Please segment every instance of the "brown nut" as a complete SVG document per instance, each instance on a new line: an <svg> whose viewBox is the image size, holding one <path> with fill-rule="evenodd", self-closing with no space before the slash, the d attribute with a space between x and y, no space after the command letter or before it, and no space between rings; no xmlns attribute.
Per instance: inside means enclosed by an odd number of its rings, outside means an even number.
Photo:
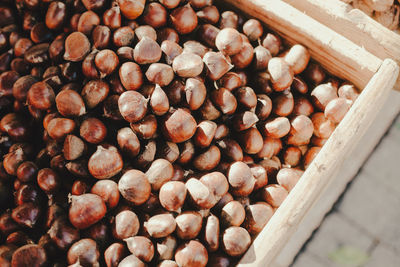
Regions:
<svg viewBox="0 0 400 267"><path fill-rule="evenodd" d="M172 178L173 174L173 167L171 163L167 160L163 159L158 159L154 161L153 161L149 169L147 170L146 175L149 182L151 186L152 190L157 191L160 189L163 184L167 182Z"/></svg>
<svg viewBox="0 0 400 267"><path fill-rule="evenodd" d="M86 238L78 241L74 243L68 251L67 258L69 264L79 263L83 266L87 266L99 264L98 262L100 255L100 253L96 243L93 239Z"/></svg>
<svg viewBox="0 0 400 267"><path fill-rule="evenodd" d="M83 33L79 32L73 32L66 38L65 43L65 48L64 59L69 61L73 61L75 62L83 60L85 57L90 51L90 43L88 39Z"/></svg>
<svg viewBox="0 0 400 267"><path fill-rule="evenodd" d="M118 183L118 187L121 194L124 198L135 205L140 205L146 202L150 196L151 191L151 187L149 182L145 174L138 170L129 170L123 174Z"/></svg>
<svg viewBox="0 0 400 267"><path fill-rule="evenodd" d="M213 80L217 80L219 79L229 71L233 66L225 57L222 53L218 52L208 52L203 56L203 61L206 67L207 67L208 72L207 74L209 78Z"/></svg>
<svg viewBox="0 0 400 267"><path fill-rule="evenodd" d="M193 166L197 169L201 171L208 171L213 169L217 166L220 161L221 155L220 151L217 146L213 145L214 146L210 146L207 150L202 153L198 154L193 160Z"/></svg>
<svg viewBox="0 0 400 267"><path fill-rule="evenodd" d="M194 141L197 146L202 147L208 147L211 143L215 135L217 127L217 125L214 121L203 121L198 124L196 132L194 136Z"/></svg>
<svg viewBox="0 0 400 267"><path fill-rule="evenodd" d="M171 22L177 32L181 34L187 34L191 32L196 28L198 24L198 20L197 16L195 12L190 5L191 4L188 4L181 7L175 9L171 12L170 17Z"/></svg>
<svg viewBox="0 0 400 267"><path fill-rule="evenodd" d="M204 267L207 265L208 259L208 254L206 248L198 241L192 240L183 244L179 247L178 248L175 253L175 259L176 263L180 266L191 267Z"/></svg>
<svg viewBox="0 0 400 267"><path fill-rule="evenodd" d="M106 147L99 145L95 153L93 153L88 162L88 170L92 176L98 179L103 179L110 178L118 173L122 170L123 164L122 158L116 147L112 146Z"/></svg>
<svg viewBox="0 0 400 267"><path fill-rule="evenodd" d="M211 214L207 217L204 233L204 241L206 244L208 251L213 252L219 249L219 245L220 226L218 217L215 216Z"/></svg>
<svg viewBox="0 0 400 267"><path fill-rule="evenodd" d="M139 1L133 0L117 0L118 4L123 15L128 19L133 20L131 19L135 19L138 17L143 13L145 6L146 1L144 0L137 0Z"/></svg>
<svg viewBox="0 0 400 267"><path fill-rule="evenodd" d="M69 211L69 219L73 226L79 229L85 229L99 221L106 215L107 208L102 198L97 195L88 193L89 194L85 194L77 196L71 196L71 205Z"/></svg>
<svg viewBox="0 0 400 267"><path fill-rule="evenodd" d="M184 183L179 181L168 181L160 188L159 197L160 204L167 210L170 211L174 211L179 213L183 205L186 198L187 190Z"/></svg>
<svg viewBox="0 0 400 267"><path fill-rule="evenodd" d="M359 94L357 90L353 85L345 84L338 89L338 93L339 97L344 98L345 98L354 102L357 98L358 98Z"/></svg>
<svg viewBox="0 0 400 267"><path fill-rule="evenodd" d="M130 252L134 255L141 260L145 262L149 262L153 259L154 253L154 246L151 241L147 237L141 236L133 236L135 237L130 237L124 240L127 244L127 246Z"/></svg>
<svg viewBox="0 0 400 267"><path fill-rule="evenodd" d="M182 51L184 52L174 58L172 65L174 72L179 76L184 78L188 78L195 77L201 74L203 70L203 62L201 57L196 54L184 51Z"/></svg>
<svg viewBox="0 0 400 267"><path fill-rule="evenodd" d="M175 250L177 246L177 242L176 238L172 235L168 236L163 239L156 244L157 251L159 255L160 260L170 260L173 258Z"/></svg>
<svg viewBox="0 0 400 267"><path fill-rule="evenodd" d="M107 129L103 122L96 118L88 118L82 122L80 128L80 135L83 139L89 143L94 144L98 144L104 141L105 138L107 134Z"/></svg>
<svg viewBox="0 0 400 267"><path fill-rule="evenodd" d="M192 211L185 211L177 216L175 219L176 223L176 230L177 236L181 239L192 239L196 238L200 231L202 227L202 217L198 212Z"/></svg>
<svg viewBox="0 0 400 267"><path fill-rule="evenodd" d="M320 138L324 139L329 138L329 137L335 129L335 123L325 117L324 113L320 112L318 112L313 114L311 118L314 128L314 135Z"/></svg>
<svg viewBox="0 0 400 267"><path fill-rule="evenodd" d="M135 61L139 64L148 64L157 62L160 60L162 53L161 49L157 42L147 37L143 37L136 45L134 51L134 57Z"/></svg>
<svg viewBox="0 0 400 267"><path fill-rule="evenodd" d="M126 249L124 245L120 243L113 243L105 250L104 255L105 262L107 267L117 267L120 261L124 260L123 259L126 255Z"/></svg>
<svg viewBox="0 0 400 267"><path fill-rule="evenodd" d="M277 208L281 205L287 196L288 195L288 191L282 186L277 184L271 184L262 189L261 194L261 198L266 202L272 206L272 207Z"/></svg>
<svg viewBox="0 0 400 267"><path fill-rule="evenodd" d="M217 202L218 200L208 187L198 180L194 178L190 178L186 183L185 185L187 189L188 193L195 205L203 209L209 209L214 206Z"/></svg>
<svg viewBox="0 0 400 267"><path fill-rule="evenodd" d="M100 196L109 208L111 209L117 206L119 202L120 195L118 187L118 184L112 180L100 180L95 183L91 189L91 193L95 194Z"/></svg>
<svg viewBox="0 0 400 267"><path fill-rule="evenodd" d="M153 216L150 219L144 223L144 227L149 235L152 237L156 238L160 238L169 236L171 233L175 231L176 227L176 222L174 218L171 214L161 214Z"/></svg>
<svg viewBox="0 0 400 267"><path fill-rule="evenodd" d="M123 240L124 239L134 236L138 233L140 225L140 224L139 220L137 216L133 211L127 210L123 210L116 215L114 219L113 227L112 231L115 238Z"/></svg>
<svg viewBox="0 0 400 267"><path fill-rule="evenodd" d="M166 64L160 63L154 63L150 65L145 74L148 81L149 80L151 83L160 85L162 87L166 86L170 84L174 78L174 73L172 67Z"/></svg>
<svg viewBox="0 0 400 267"><path fill-rule="evenodd" d="M268 177L267 172L265 169L265 168L258 164L252 163L253 164L249 164L249 166L251 170L253 176L256 180L253 191L254 190L257 190L267 185L268 183Z"/></svg>
<svg viewBox="0 0 400 267"><path fill-rule="evenodd" d="M146 115L147 109L147 104L148 100L144 98L145 97L141 94L135 91L127 91L123 93L122 93L119 98L118 100L118 104L121 115L123 116L126 121L131 122L136 122L140 120Z"/></svg>
<svg viewBox="0 0 400 267"><path fill-rule="evenodd" d="M278 183L290 192L294 187L300 178L303 173L303 171L297 169L289 168L282 168L277 174L276 178Z"/></svg>
<svg viewBox="0 0 400 267"><path fill-rule="evenodd" d="M45 249L38 245L34 244L28 244L17 249L12 255L11 264L10 266L29 266L29 265L41 267L46 265L47 259L46 253Z"/></svg>
<svg viewBox="0 0 400 267"><path fill-rule="evenodd" d="M121 65L121 66L119 70L119 75L121 82L125 89L130 90L136 90L140 88L142 86L143 82L143 75L139 65L133 62L126 62Z"/></svg>
<svg viewBox="0 0 400 267"><path fill-rule="evenodd" d="M263 202L257 202L257 203L250 205L246 207L246 218L244 224L245 227L250 234L255 235L261 232L264 227L268 222L271 218L273 216L274 212L273 208L267 203Z"/></svg>
<svg viewBox="0 0 400 267"><path fill-rule="evenodd" d="M230 165L228 172L227 177L232 190L232 194L239 196L246 196L250 194L253 190L255 183L255 179L252 174L250 167L246 164L242 162L238 161Z"/></svg>
<svg viewBox="0 0 400 267"><path fill-rule="evenodd" d="M223 234L222 241L223 247L225 252L229 255L233 257L239 256L245 253L248 248L249 247L251 242L251 238L249 234L246 229L245 229L241 227L233 226L226 229Z"/></svg>
<svg viewBox="0 0 400 267"><path fill-rule="evenodd" d="M295 75L296 75L304 71L306 68L310 59L310 55L307 49L303 46L299 44L295 44L297 45L292 46L286 54L285 53L284 59L289 65L293 71Z"/></svg>
<svg viewBox="0 0 400 267"><path fill-rule="evenodd" d="M67 117L70 116L80 116L86 113L86 108L82 98L77 92L73 90L66 89L61 91L57 94L57 95L55 99L57 109L60 114Z"/></svg>
<svg viewBox="0 0 400 267"><path fill-rule="evenodd" d="M76 125L74 121L70 119L64 118L53 118L49 123L47 127L47 131L50 137L56 140L61 140L66 136L75 130L75 125Z"/></svg>
<svg viewBox="0 0 400 267"><path fill-rule="evenodd" d="M305 170L310 165L313 160L317 155L321 149L321 147L311 147L306 153L304 156L303 162Z"/></svg>
<svg viewBox="0 0 400 267"><path fill-rule="evenodd" d="M334 123L338 124L344 117L350 108L353 102L350 100L343 98L337 98L332 100L327 104L327 105L324 112L326 118L328 119Z"/></svg>
<svg viewBox="0 0 400 267"><path fill-rule="evenodd" d="M289 120L285 117L278 117L274 119L265 123L265 134L273 138L281 138L288 134L290 130L290 124Z"/></svg>
<svg viewBox="0 0 400 267"><path fill-rule="evenodd" d="M316 107L322 111L324 111L328 103L332 100L338 97L337 95L337 91L336 90L331 83L324 83L326 84L321 84L314 88L311 93L312 99Z"/></svg>
<svg viewBox="0 0 400 267"><path fill-rule="evenodd" d="M250 128L240 133L239 140L239 141L244 152L248 153L249 154L255 154L259 153L262 149L264 144L262 136L259 131L255 128Z"/></svg>
<svg viewBox="0 0 400 267"><path fill-rule="evenodd" d="M185 141L191 138L195 134L197 123L193 117L190 113L183 109L178 109L167 118L163 124L163 132L166 138L170 141L176 143L180 143Z"/></svg>
<svg viewBox="0 0 400 267"><path fill-rule="evenodd" d="M314 131L314 127L312 122L310 118L306 116L302 115L301 115L294 117L291 122L291 127L287 141L287 144L297 146L308 144L312 136Z"/></svg>
<svg viewBox="0 0 400 267"><path fill-rule="evenodd" d="M245 218L245 210L242 204L238 201L234 200L229 202L222 208L220 217L221 221L221 224L225 227L236 226L240 226L243 222Z"/></svg>
<svg viewBox="0 0 400 267"><path fill-rule="evenodd" d="M150 105L154 114L159 116L163 115L168 111L170 107L169 105L169 101L167 96L163 89L157 84L156 85L152 94L151 93L150 101Z"/></svg>
<svg viewBox="0 0 400 267"><path fill-rule="evenodd" d="M134 132L129 127L125 127L118 130L117 137L117 141L120 148L120 149L131 157L134 157L138 155L140 151L140 142L138 138Z"/></svg>
<svg viewBox="0 0 400 267"><path fill-rule="evenodd" d="M272 85L275 91L283 91L288 88L289 88L293 81L294 75L293 71L289 65L284 59L277 57L273 57L275 58L270 59L268 63L268 71L271 77L271 79Z"/></svg>
<svg viewBox="0 0 400 267"><path fill-rule="evenodd" d="M279 116L285 117L290 115L293 111L294 107L294 100L293 96L291 92L287 90L288 91L284 91L276 96L273 100L273 113Z"/></svg>

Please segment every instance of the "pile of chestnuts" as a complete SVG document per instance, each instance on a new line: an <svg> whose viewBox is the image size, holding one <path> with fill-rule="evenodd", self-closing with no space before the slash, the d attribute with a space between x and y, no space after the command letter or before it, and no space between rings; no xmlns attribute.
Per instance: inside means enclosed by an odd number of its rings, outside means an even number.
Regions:
<svg viewBox="0 0 400 267"><path fill-rule="evenodd" d="M257 19L246 19L241 14L215 6L211 0L57 0L3 0L0 5L0 210L0 266L27 266L151 266L170 267L233 266L248 249L252 241L268 222L359 95L354 86L329 75L320 65L311 61L308 50L300 44L289 47L275 34L268 31Z"/></svg>

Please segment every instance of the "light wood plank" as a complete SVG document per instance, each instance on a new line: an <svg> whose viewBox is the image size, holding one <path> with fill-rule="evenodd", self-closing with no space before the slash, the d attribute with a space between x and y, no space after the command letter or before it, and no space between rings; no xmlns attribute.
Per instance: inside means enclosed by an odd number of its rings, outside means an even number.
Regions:
<svg viewBox="0 0 400 267"><path fill-rule="evenodd" d="M400 92L395 91L391 91L388 98L382 108L378 113L377 117L373 120L372 125L366 133L361 139L359 143L349 157L351 160L344 162L339 171L332 180L329 186L321 192L319 198L300 223L296 231L284 247L271 266L274 267L285 267L289 266L303 245L309 238L314 230L317 229L323 220L325 215L330 211L334 204L345 189L347 185L355 176L381 139L396 117L400 112Z"/></svg>
<svg viewBox="0 0 400 267"><path fill-rule="evenodd" d="M325 25L367 50L381 59L390 58L394 59L400 65L400 35L388 29L380 24L358 9L355 9L350 5L338 0L284 0L284 1ZM396 90L400 90L400 77L395 87Z"/></svg>
<svg viewBox="0 0 400 267"><path fill-rule="evenodd" d="M225 2L249 15L257 18L267 24L273 30L279 33L285 39L293 43L300 43L308 47L312 57L325 67L328 71L337 76L351 81L359 88L364 88L367 83L378 69L381 63L380 59L312 18L288 4L280 0L223 0L220 2Z"/></svg>
<svg viewBox="0 0 400 267"><path fill-rule="evenodd" d="M275 259L291 236L296 231L297 227L304 216L308 212L319 196L321 192L331 181L335 172L349 155L355 145L366 131L372 122L372 120L377 114L376 110L382 107L390 91L393 87L398 76L399 68L397 64L392 60L386 59L376 74L375 74L343 120L338 126L313 162L311 164L295 187L290 193L282 205L276 212L270 221L258 236L241 260L238 266L270 266L272 261Z"/></svg>

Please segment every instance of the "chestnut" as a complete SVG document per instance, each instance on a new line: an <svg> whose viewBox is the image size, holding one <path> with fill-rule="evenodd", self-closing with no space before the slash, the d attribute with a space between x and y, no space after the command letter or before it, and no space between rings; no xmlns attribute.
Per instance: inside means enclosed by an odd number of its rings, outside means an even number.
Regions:
<svg viewBox="0 0 400 267"><path fill-rule="evenodd" d="M233 226L240 226L243 222L245 218L245 210L241 203L235 200L229 202L222 208L220 217L221 221L221 224L226 227Z"/></svg>
<svg viewBox="0 0 400 267"><path fill-rule="evenodd" d="M81 229L87 228L100 220L104 217L107 210L106 206L102 198L97 195L88 193L78 196L71 196L71 205L69 211L69 220L76 228Z"/></svg>
<svg viewBox="0 0 400 267"><path fill-rule="evenodd" d="M246 196L250 194L253 190L256 181L252 174L250 167L246 164L240 161L236 161L229 168L227 175L229 184L232 189L232 194L239 196Z"/></svg>
<svg viewBox="0 0 400 267"><path fill-rule="evenodd" d="M321 84L314 88L311 93L312 99L316 107L322 111L324 111L328 103L332 100L338 97L337 95L337 91L333 86L331 83L324 83L326 84Z"/></svg>
<svg viewBox="0 0 400 267"><path fill-rule="evenodd" d="M131 266L138 267L144 267L146 266L145 263L144 263L134 255L132 254L123 259L118 265L118 267L133 267Z"/></svg>
<svg viewBox="0 0 400 267"><path fill-rule="evenodd" d="M271 218L273 216L274 212L273 208L268 204L264 202L257 202L257 203L250 205L246 207L246 218L244 224L245 227L249 233L253 235L257 234L262 231L262 230Z"/></svg>
<svg viewBox="0 0 400 267"><path fill-rule="evenodd" d="M63 154L65 159L68 160L75 160L82 156L85 153L86 149L86 145L83 140L78 137L74 135L67 135L64 141L63 150Z"/></svg>
<svg viewBox="0 0 400 267"><path fill-rule="evenodd" d="M333 122L334 123L338 124L344 117L350 108L353 103L352 101L344 98L337 98L332 100L326 105L324 113L326 118Z"/></svg>
<svg viewBox="0 0 400 267"><path fill-rule="evenodd" d="M197 169L201 171L208 171L213 169L217 166L220 161L221 155L219 148L217 146L213 145L214 146L210 146L207 150L202 153L201 152L198 156L193 159L193 166Z"/></svg>
<svg viewBox="0 0 400 267"><path fill-rule="evenodd" d="M129 124L131 128L138 136L139 137L145 139L149 139L153 138L156 133L158 127L157 124L157 120L155 116L151 114L152 115L148 115L138 122Z"/></svg>
<svg viewBox="0 0 400 267"><path fill-rule="evenodd" d="M27 100L29 104L38 109L42 110L46 110L52 107L52 106L55 102L55 95L53 90L47 83L43 82L38 82L34 84L33 84L29 90L28 91L27 96Z"/></svg>
<svg viewBox="0 0 400 267"><path fill-rule="evenodd" d="M321 147L311 147L306 153L304 156L303 163L305 170L310 165L313 160L317 155L321 149Z"/></svg>
<svg viewBox="0 0 400 267"><path fill-rule="evenodd" d="M107 267L117 267L120 261L124 260L123 259L126 255L126 249L124 245L120 243L113 243L106 249L104 253L104 257L105 263Z"/></svg>
<svg viewBox="0 0 400 267"><path fill-rule="evenodd" d="M204 121L200 123L199 122L196 132L194 136L194 140L196 145L202 147L206 147L210 145L213 139L217 128L217 124L215 122L209 121Z"/></svg>
<svg viewBox="0 0 400 267"><path fill-rule="evenodd" d="M118 103L119 109L121 113L125 120L129 122L136 122L140 120L146 115L147 109L147 99L145 99L143 95L135 91L126 91L119 96Z"/></svg>
<svg viewBox="0 0 400 267"><path fill-rule="evenodd" d="M276 176L277 180L278 183L282 186L288 191L290 192L294 187L300 178L303 173L303 171L291 168L283 168L281 169L280 169Z"/></svg>
<svg viewBox="0 0 400 267"><path fill-rule="evenodd" d="M89 143L94 144L98 144L104 141L105 138L107 134L107 129L104 124L103 122L96 118L88 118L82 122L80 126L80 135L83 139Z"/></svg>
<svg viewBox="0 0 400 267"><path fill-rule="evenodd" d="M126 62L121 65L121 66L119 70L119 75L121 82L125 89L130 90L136 90L140 88L143 83L143 75L139 65L133 62Z"/></svg>
<svg viewBox="0 0 400 267"><path fill-rule="evenodd" d="M221 52L208 52L203 56L203 61L208 70L207 74L209 78L213 80L217 80L221 78L224 75L231 69L234 67Z"/></svg>
<svg viewBox="0 0 400 267"><path fill-rule="evenodd" d="M118 183L118 188L122 196L128 201L136 205L140 205L146 202L150 196L151 186L148 180L146 175L142 172L138 170L129 170L123 174Z"/></svg>
<svg viewBox="0 0 400 267"><path fill-rule="evenodd" d="M144 0L137 0L139 1L133 0L118 0L117 2L122 13L127 19L135 19L141 15L143 13L145 6L146 1Z"/></svg>
<svg viewBox="0 0 400 267"><path fill-rule="evenodd" d="M129 127L125 127L118 130L117 137L117 141L120 148L120 149L131 157L134 157L138 155L140 151L140 143L138 138L136 134Z"/></svg>
<svg viewBox="0 0 400 267"><path fill-rule="evenodd" d="M100 196L109 208L111 209L117 206L119 202L120 195L118 187L118 184L112 180L100 180L95 183L91 189L91 193L95 194Z"/></svg>
<svg viewBox="0 0 400 267"><path fill-rule="evenodd" d="M169 109L169 101L167 96L163 89L157 84L156 85L151 95L150 100L150 105L154 114L160 116L165 114Z"/></svg>
<svg viewBox="0 0 400 267"><path fill-rule="evenodd" d="M74 131L76 125L74 121L70 119L64 118L53 118L49 123L47 127L47 131L50 137L56 140L63 140L66 136Z"/></svg>
<svg viewBox="0 0 400 267"><path fill-rule="evenodd" d="M228 28L232 28L236 29L238 26L238 22L239 18L237 14L232 11L223 11L225 12L221 13L220 21L219 25L221 29Z"/></svg>
<svg viewBox="0 0 400 267"><path fill-rule="evenodd" d="M202 217L198 212L192 211L185 211L177 216L175 219L176 223L176 230L177 236L181 239L194 239L199 233L202 227Z"/></svg>
<svg viewBox="0 0 400 267"><path fill-rule="evenodd" d="M176 263L180 266L195 267L204 267L207 265L208 259L208 254L206 249L199 241L193 240L191 240L187 242L178 247L178 248L175 253L175 259Z"/></svg>
<svg viewBox="0 0 400 267"><path fill-rule="evenodd" d="M82 266L92 266L98 264L99 256L100 258L100 253L96 243L94 240L87 238L80 240L72 245L68 251L67 256L68 263L71 264L77 263L81 265Z"/></svg>
<svg viewBox="0 0 400 267"><path fill-rule="evenodd" d="M325 139L329 138L329 137L335 129L335 123L325 117L324 113L320 112L316 112L318 113L314 113L311 117L311 120L313 124L314 128L314 135L317 137Z"/></svg>
<svg viewBox="0 0 400 267"><path fill-rule="evenodd" d="M130 237L124 240L127 244L129 251L139 259L145 262L149 262L153 259L154 253L154 246L152 242L147 237L141 236L133 236L135 237Z"/></svg>
<svg viewBox="0 0 400 267"><path fill-rule="evenodd" d="M151 39L147 37L143 37L136 45L134 51L134 57L135 61L139 64L148 64L157 62L161 59L162 51L160 47L155 40Z"/></svg>
<svg viewBox="0 0 400 267"><path fill-rule="evenodd" d="M170 235L171 233L175 231L176 227L176 222L174 218L171 214L158 214L148 219L148 221L144 222L144 227L147 232L151 237L158 238L166 237Z"/></svg>
<svg viewBox="0 0 400 267"><path fill-rule="evenodd" d="M93 153L88 162L88 170L92 176L98 179L102 179L109 178L115 175L121 171L123 166L122 158L116 147L110 146L106 147L99 145L95 153Z"/></svg>
<svg viewBox="0 0 400 267"><path fill-rule="evenodd" d="M199 75L200 75L203 70L203 65L202 58L196 54L184 51L180 55L176 56L173 62L172 66L175 73L179 76L185 78L195 77Z"/></svg>
<svg viewBox="0 0 400 267"><path fill-rule="evenodd" d="M357 98L359 95L358 91L357 90L354 86L355 85L346 84L344 84L340 86L338 90L338 96L342 98L345 98L354 102Z"/></svg>
<svg viewBox="0 0 400 267"><path fill-rule="evenodd" d="M73 61L75 62L83 60L85 57L90 51L90 43L88 39L83 33L79 32L74 32L69 35L68 36L65 41L65 48L64 59L69 61Z"/></svg>
<svg viewBox="0 0 400 267"><path fill-rule="evenodd" d="M271 77L271 79L272 85L275 91L283 91L288 88L289 88L293 81L294 75L294 73L290 66L284 59L278 57L274 57L269 60L268 65L268 71Z"/></svg>
<svg viewBox="0 0 400 267"><path fill-rule="evenodd" d="M163 184L171 179L173 175L173 167L171 163L167 160L163 159L158 159L154 161L153 161L146 173L146 176L151 186L152 190L156 191L160 189Z"/></svg>
<svg viewBox="0 0 400 267"><path fill-rule="evenodd" d="M248 37L250 41L257 41L263 34L263 27L259 21L255 19L248 19L243 25L243 33Z"/></svg>
<svg viewBox="0 0 400 267"><path fill-rule="evenodd" d="M88 109L92 109L99 105L99 104L105 100L109 93L110 89L110 87L108 83L102 80L99 80L95 79L97 80L92 80L87 83L86 83L81 92L81 95Z"/></svg>
<svg viewBox="0 0 400 267"><path fill-rule="evenodd" d="M168 181L161 186L159 194L159 199L160 203L166 210L171 211L180 212L181 208L183 205L186 198L187 190L184 183L179 181Z"/></svg>
<svg viewBox="0 0 400 267"><path fill-rule="evenodd" d="M170 20L176 31L181 34L186 34L190 33L196 28L198 24L198 20L197 16L195 12L189 4L186 5L182 6L175 9L171 12L170 16Z"/></svg>
<svg viewBox="0 0 400 267"><path fill-rule="evenodd" d="M229 255L233 257L239 256L245 253L248 248L249 247L251 242L251 238L247 230L241 227L235 226L231 226L224 231L222 238L222 242L224 251Z"/></svg>
<svg viewBox="0 0 400 267"><path fill-rule="evenodd" d="M29 244L21 247L16 250L13 254L11 262L11 266L29 266L29 265L41 267L42 266L46 266L47 260L46 251L41 246L34 244Z"/></svg>
<svg viewBox="0 0 400 267"><path fill-rule="evenodd" d="M55 99L57 109L60 114L67 117L70 116L80 116L86 113L86 108L82 98L76 91L68 89L66 89L61 91L57 95Z"/></svg>
<svg viewBox="0 0 400 267"><path fill-rule="evenodd" d="M112 227L113 236L117 239L121 239L121 240L134 236L138 233L140 225L140 224L139 220L137 216L133 211L129 210L123 210L116 215L114 219L113 228Z"/></svg>

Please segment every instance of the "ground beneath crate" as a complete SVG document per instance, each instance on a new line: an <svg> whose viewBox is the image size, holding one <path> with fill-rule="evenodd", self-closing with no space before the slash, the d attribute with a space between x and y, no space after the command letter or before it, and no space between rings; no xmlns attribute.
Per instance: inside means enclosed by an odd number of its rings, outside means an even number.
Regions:
<svg viewBox="0 0 400 267"><path fill-rule="evenodd" d="M376 267L380 266L389 267L400 267L400 155L400 113L393 124L359 172L357 176L348 187L331 212L327 215L319 228L305 245L298 255L292 267Z"/></svg>

